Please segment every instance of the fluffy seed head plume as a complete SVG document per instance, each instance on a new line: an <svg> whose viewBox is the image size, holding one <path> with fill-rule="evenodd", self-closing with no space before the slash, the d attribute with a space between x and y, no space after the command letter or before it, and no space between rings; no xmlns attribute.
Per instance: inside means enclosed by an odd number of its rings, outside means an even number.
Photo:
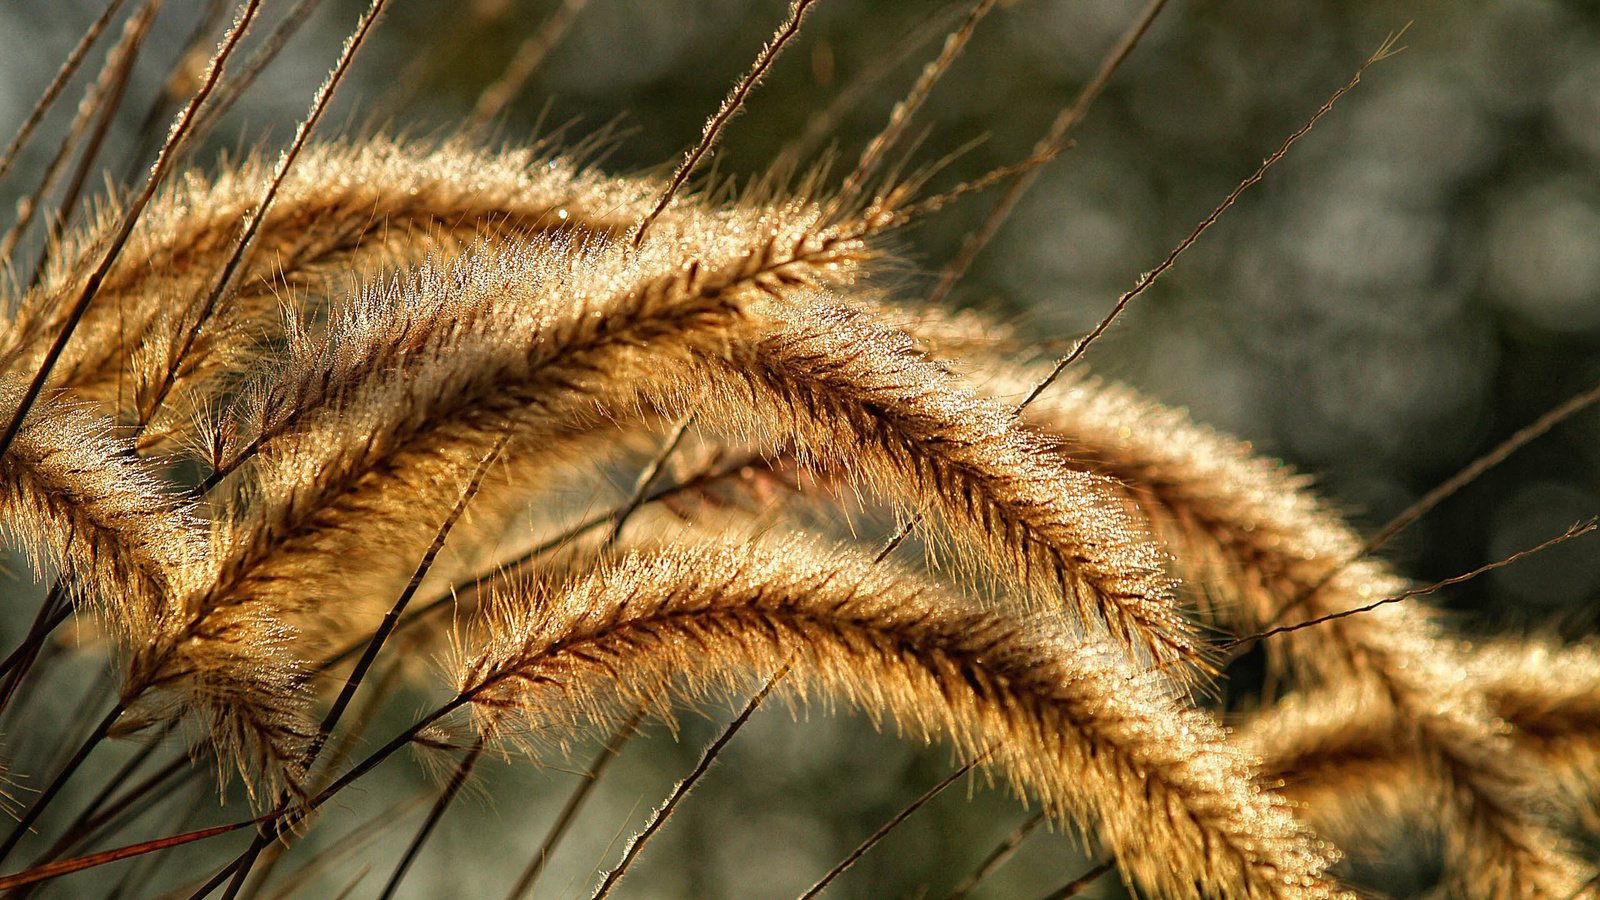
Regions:
<svg viewBox="0 0 1600 900"><path fill-rule="evenodd" d="M1343 612L1401 592L1405 584L1384 565L1361 557L1361 540L1308 491L1304 481L1277 462L1253 455L1249 446L1194 425L1183 412L1159 406L1126 389L1086 380L1061 385L1028 408L1029 420L1062 438L1078 465L1116 477L1185 564L1184 574L1225 600L1212 608L1220 624L1247 633L1285 621ZM1365 681L1393 706L1431 766L1450 787L1445 798L1461 823L1450 846L1456 877L1508 894L1531 885L1553 896L1565 896L1581 884L1583 867L1564 840L1540 818L1530 762L1507 738L1483 694L1462 676L1464 661L1423 604L1395 604L1291 633L1282 647L1272 648L1286 666L1313 679ZM1029 381L994 375L988 388L1003 395L1023 388Z"/></svg>
<svg viewBox="0 0 1600 900"><path fill-rule="evenodd" d="M187 576L198 567L205 548L199 527L185 503L164 486L153 467L132 454L131 447L111 435L110 423L79 405L56 399L35 404L15 442L0 461L0 513L10 534L19 539L39 566L48 560L59 571L66 589L94 603L120 637L142 642L166 599L187 588ZM20 396L20 390L6 389L0 407L12 408Z"/></svg>
<svg viewBox="0 0 1600 900"><path fill-rule="evenodd" d="M106 404L132 403L143 414L142 391L175 365L192 392L206 377L237 369L261 341L273 338L281 302L319 300L346 289L361 275L419 263L433 253L489 235L546 230L612 235L630 226L655 194L655 182L599 177L570 161L541 156L538 149L491 153L452 143L429 148L375 138L359 145L331 144L310 148L284 184L229 295L182 363L173 357L238 234L244 215L258 202L273 172L269 163L254 158L209 180L191 171L152 202L57 368L53 383ZM51 340L86 274L81 265L117 220L118 210L110 205L90 226L65 236L39 286L21 299L1 345L16 367L32 366Z"/></svg>
<svg viewBox="0 0 1600 900"><path fill-rule="evenodd" d="M459 689L472 700L476 728L492 740L546 740L550 731L631 708L661 708L671 696L695 697L745 685L752 672L771 672L791 661L799 695L815 690L842 699L919 737L945 736L967 756L987 752L1021 792L1035 794L1054 815L1096 827L1134 883L1170 897L1200 888L1215 896L1329 896L1339 892L1322 874L1329 851L1304 833L1279 801L1255 787L1246 760L1228 748L1217 725L1174 698L1168 684L1133 667L1121 653L1101 644L1071 646L1064 633L1046 625L1035 627L958 604L886 566L793 542L754 550L718 546L634 555L547 594L512 595L495 606L486 626L459 662Z"/></svg>
<svg viewBox="0 0 1600 900"><path fill-rule="evenodd" d="M822 469L865 481L879 493L939 517L981 560L1010 581L1057 594L1103 623L1122 641L1165 661L1196 662L1201 656L1184 619L1174 609L1162 553L1137 521L1125 512L1109 480L1062 465L1049 440L1021 425L1012 409L976 394L916 350L909 336L865 311L810 294L776 299L762 305L763 327L751 341L733 345L729 354L708 358L677 387L677 406L706 411L705 420L731 432L761 436Z"/></svg>
<svg viewBox="0 0 1600 900"><path fill-rule="evenodd" d="M1386 849L1373 843L1371 812L1413 827L1436 829L1448 836L1448 823L1439 822L1438 801L1449 789L1425 755L1419 754L1392 705L1365 683L1332 687L1290 697L1243 720L1238 730L1241 746L1266 760L1264 773L1285 782L1284 793L1302 804L1310 821L1352 853L1379 855ZM1507 729L1543 795L1567 808L1566 816L1591 833L1600 830L1593 803L1600 794L1600 654L1593 645L1561 646L1537 639L1523 643L1500 641L1469 652L1464 676L1482 692Z"/></svg>
<svg viewBox="0 0 1600 900"><path fill-rule="evenodd" d="M352 614L345 592L354 559L388 560L416 549L437 524L427 513L457 486L491 443L509 432L531 451L537 438L590 418L609 381L633 373L643 379L664 361L724 345L743 318L749 294L846 272L859 242L818 239L808 230L734 213L700 224L703 242L718 234L724 253L686 259L678 241L648 243L638 251L591 236L553 235L483 246L445 267L423 267L407 282L373 287L343 309L321 335L295 335L286 376L261 383L225 457L231 467L253 462L249 475L224 504L215 537L215 569L199 588L168 606L160 636L132 667L125 691L130 698L152 688L181 686L197 707L215 696L229 700L228 722L249 721L261 735L298 734L281 711L294 708L295 675L272 636L304 610L347 622ZM244 685L259 671L271 671L256 708L216 685L231 667ZM295 759L271 748L252 759ZM670 226L657 233L681 238Z"/></svg>
<svg viewBox="0 0 1600 900"><path fill-rule="evenodd" d="M702 227L720 231L720 252L686 259L677 243L647 243L643 249L558 236L484 246L446 268L424 268L407 284L371 290L339 314L323 336L297 339L287 378L263 382L247 406L223 465L230 470L255 457L233 525L221 583L238 586L246 579L283 589L286 573L279 568L243 575L273 557L304 572L309 555L347 565L330 525L341 518L359 514L368 527L345 551L370 554L388 528L401 535L418 528L416 511L439 486L457 483L448 473L469 468L502 433L516 435L507 457L531 465L547 450L540 439L588 427L612 397L698 351L719 353L745 321L750 295L814 277L838 277L859 250L856 242L813 243L807 228L773 226L718 218Z"/></svg>
<svg viewBox="0 0 1600 900"><path fill-rule="evenodd" d="M132 654L120 700L127 709L117 731L133 732L161 722L182 721L187 725L192 748L205 748L216 760L219 781L224 787L237 772L252 800L262 805L270 802L284 790L298 791L303 772L303 752L315 733L303 669L290 648L296 631L270 611L247 605L221 608L181 630L169 626Z"/></svg>
<svg viewBox="0 0 1600 900"><path fill-rule="evenodd" d="M1550 794L1570 803L1591 833L1600 832L1600 646L1590 643L1562 647L1548 641L1533 639L1526 642L1496 641L1472 653L1468 669L1471 679L1483 689L1496 713L1515 729L1514 739L1558 781L1558 788Z"/></svg>

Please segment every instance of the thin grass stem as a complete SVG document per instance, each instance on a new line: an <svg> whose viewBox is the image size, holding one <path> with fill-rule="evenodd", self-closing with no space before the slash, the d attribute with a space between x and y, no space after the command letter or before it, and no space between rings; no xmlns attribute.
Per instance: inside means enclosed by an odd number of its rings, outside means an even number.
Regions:
<svg viewBox="0 0 1600 900"><path fill-rule="evenodd" d="M1331 110L1338 101L1358 84L1365 73L1371 66L1399 52L1397 44L1404 31L1390 37L1358 67L1352 78L1337 90L1252 173L1237 185L1212 212L1205 217L1156 267L1140 276L1133 287L1118 298L1108 313L1063 356L1027 396L1021 405L1025 407L1057 380L1063 371L1082 356L1096 340L1106 332L1132 301L1142 294L1173 266L1182 255L1231 208L1244 192L1261 181L1272 167Z"/></svg>
<svg viewBox="0 0 1600 900"><path fill-rule="evenodd" d="M1083 88L1069 107L1062 111L1036 146L1036 152L1062 145L1109 83L1112 77L1131 54L1169 0L1151 0L1101 63L1092 79ZM1042 169L1034 169L1019 174L1004 190L979 227L965 239L959 252L944 268L927 302L930 307L941 306L984 247L988 245L1023 196L1033 186Z"/></svg>
<svg viewBox="0 0 1600 900"><path fill-rule="evenodd" d="M1077 896L1115 868L1114 860L1108 859L1098 864L1059 888L1045 895L1041 900L1063 900Z"/></svg>
<svg viewBox="0 0 1600 900"><path fill-rule="evenodd" d="M425 788L385 808L370 820L358 824L338 839L327 844L314 856L273 886L271 897L288 899L305 895L302 888L315 876L340 859L358 851L407 818L411 812L421 807L435 792Z"/></svg>
<svg viewBox="0 0 1600 900"><path fill-rule="evenodd" d="M237 73L223 85L212 103L203 110L196 133L201 139L210 134L270 63L277 58L297 30L314 15L323 0L296 0L295 5L288 10Z"/></svg>
<svg viewBox="0 0 1600 900"><path fill-rule="evenodd" d="M542 22L535 32L520 44L500 75L482 91L465 120L463 131L470 135L480 134L510 106L526 87L529 81L550 52L565 35L589 0L562 0L561 5Z"/></svg>
<svg viewBox="0 0 1600 900"><path fill-rule="evenodd" d="M746 98L770 68L789 41L798 33L802 22L817 0L792 0L788 15L773 37L763 48L752 67L736 84L717 112L707 121L700 140L677 168L655 206L640 223L633 236L633 246L639 247L651 225L655 222L714 147L727 123L743 108Z"/></svg>
<svg viewBox="0 0 1600 900"><path fill-rule="evenodd" d="M818 895L896 828L917 811L970 771L989 754L985 753L969 761L913 801L873 833L833 868L801 895L801 900L809 900Z"/></svg>
<svg viewBox="0 0 1600 900"><path fill-rule="evenodd" d="M646 500L670 458L678 448L695 419L695 415L691 413L681 418L669 434L662 447L642 472L629 499L612 517L612 524L603 545L604 549L610 549L615 546L627 522Z"/></svg>
<svg viewBox="0 0 1600 900"><path fill-rule="evenodd" d="M420 829L406 849L390 878L380 894L380 900L392 900L412 864L439 823L448 808L466 781L484 749L484 740L480 737L462 759L424 821Z"/></svg>
<svg viewBox="0 0 1600 900"><path fill-rule="evenodd" d="M949 69L976 31L978 25L995 6L996 0L976 0L962 25L948 34L939 55L925 66L908 94L895 105L885 126L869 143L838 194L832 201L832 209L836 211L847 209L856 200L885 156L901 139L916 113L926 101L937 83Z"/></svg>
<svg viewBox="0 0 1600 900"><path fill-rule="evenodd" d="M0 846L0 861L4 860L15 848L51 802L107 734L124 710L123 704L117 703L109 710L44 789L26 809Z"/></svg>
<svg viewBox="0 0 1600 900"><path fill-rule="evenodd" d="M1600 401L1600 383L1593 387L1569 398L1521 428L1432 489L1388 521L1354 553L1302 591L1279 611L1277 620L1307 604L1323 588L1352 565L1372 555L1440 504L1519 451L1557 426Z"/></svg>
<svg viewBox="0 0 1600 900"><path fill-rule="evenodd" d="M779 172L791 172L828 136L834 133L841 120L865 98L868 91L936 37L946 33L960 18L965 5L961 0L955 0L918 24L887 51L874 55L825 108L812 115L797 138L786 146L774 162L772 168Z"/></svg>
<svg viewBox="0 0 1600 900"><path fill-rule="evenodd" d="M211 57L206 48L211 34L217 29L230 5L229 0L207 0L180 51L171 57L171 63L163 81L162 90L152 99L135 131L133 150L129 155L122 183L132 182L148 157L161 145L160 125L171 118L186 85L194 80L192 73L201 67L196 64Z"/></svg>
<svg viewBox="0 0 1600 900"><path fill-rule="evenodd" d="M54 187L61 173L91 127L94 133L69 186L58 205L58 216L49 224L49 235L42 243L41 256L48 253L52 242L59 233L59 222L63 214L74 208L88 169L92 166L99 145L119 105L139 46L154 14L161 4L158 0L147 0L143 7L128 20L118 41L108 53L99 75L87 89L64 135L45 166L33 191L19 200L14 218L0 240L0 258L10 259L37 213ZM32 278L38 278L37 265Z"/></svg>
<svg viewBox="0 0 1600 900"><path fill-rule="evenodd" d="M17 129L4 151L0 151L0 181L10 172L21 152L69 82L81 66L89 51L124 4L126 0L110 0L66 57L42 95Z"/></svg>
<svg viewBox="0 0 1600 900"><path fill-rule="evenodd" d="M1434 593L1444 588L1466 582L1492 571L1508 566L1524 558L1600 529L1600 519L1592 518L1570 527L1562 533L1533 546L1515 552L1503 558L1477 567L1467 572L1446 578L1428 585L1412 588L1359 607L1327 614L1294 624L1275 627L1231 640L1221 646L1224 651L1239 652L1262 640L1318 626L1333 621L1370 612L1381 607Z"/></svg>
<svg viewBox="0 0 1600 900"><path fill-rule="evenodd" d="M654 835L665 823L677 806L688 794L709 769L715 759L749 719L789 670L787 663L775 673L751 698L741 711L705 750L696 765L686 777L676 785L666 801L654 811L644 827L630 839L620 862L605 874L590 900L600 900L608 895Z"/></svg>
<svg viewBox="0 0 1600 900"><path fill-rule="evenodd" d="M977 868L954 887L944 900L962 900L1012 858L1025 840L1041 825L1047 821L1047 815L1042 811L1032 815L1009 834L981 861Z"/></svg>
<svg viewBox="0 0 1600 900"><path fill-rule="evenodd" d="M121 38L108 59L107 77L102 96L95 104L98 108L94 123L72 175L56 205L56 213L49 218L45 236L29 280L30 288L38 284L67 227L79 209L84 188L96 166L106 138L122 106L136 63L152 24L163 5L162 0L147 0L130 19ZM11 255L8 247L3 255Z"/></svg>
<svg viewBox="0 0 1600 900"><path fill-rule="evenodd" d="M442 523L407 584L370 638L335 700L324 717L302 758L301 769L309 772L328 738L333 732L370 669L447 541L450 534L509 441L509 435L499 439L483 458L463 489L456 503ZM252 846L248 859L239 867L225 897L235 896L248 876L255 860L271 839L264 831Z"/></svg>
<svg viewBox="0 0 1600 900"><path fill-rule="evenodd" d="M508 895L507 900L517 900L529 896L548 865L550 859L589 799L602 776L619 756L623 747L636 732L643 717L642 712L636 712L617 729L602 749L591 762L556 816L529 863Z"/></svg>

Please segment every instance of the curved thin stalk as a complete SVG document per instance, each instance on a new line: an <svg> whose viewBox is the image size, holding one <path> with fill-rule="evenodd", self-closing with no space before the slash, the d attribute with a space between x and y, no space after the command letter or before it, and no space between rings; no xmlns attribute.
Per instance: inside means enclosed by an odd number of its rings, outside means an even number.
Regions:
<svg viewBox="0 0 1600 900"><path fill-rule="evenodd" d="M428 814L418 832L407 847L380 895L380 900L392 900L410 867L472 771L484 749L484 743L479 739L464 756Z"/></svg>
<svg viewBox="0 0 1600 900"><path fill-rule="evenodd" d="M635 734L643 715L636 713L619 727L582 775L579 783L569 795L529 863L508 895L507 900L518 900L529 895L546 868L549 860L592 793L600 778L619 755L623 746Z"/></svg>
<svg viewBox="0 0 1600 900"><path fill-rule="evenodd" d="M967 762L940 782L929 789L873 833L826 874L801 895L802 900L809 900L819 894L885 837L924 805L932 800L970 771L981 761L981 756Z"/></svg>

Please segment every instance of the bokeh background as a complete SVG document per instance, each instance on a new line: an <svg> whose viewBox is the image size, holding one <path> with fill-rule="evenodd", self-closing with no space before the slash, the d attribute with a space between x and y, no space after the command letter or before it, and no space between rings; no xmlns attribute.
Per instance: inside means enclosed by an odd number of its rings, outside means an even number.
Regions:
<svg viewBox="0 0 1600 900"><path fill-rule="evenodd" d="M1600 380L1600 6L1580 0L1369 3L1317 0L1292 3L1173 1L1077 131L1075 148L1052 164L952 297L954 305L993 311L1043 343L1081 334L1320 105L1389 34L1412 22L1404 53L1381 64L1155 286L1088 355L1091 370L1135 385L1315 476L1329 501L1371 529L1540 413ZM629 896L791 896L949 768L947 757L878 736L864 722L814 713L798 726L781 709L761 714L639 865ZM604 165L625 172L674 162L785 12L781 0L590 0L493 132L509 144L554 132L570 144L606 129ZM910 170L943 162L931 184L945 186L1023 157L1143 5L1125 0L1014 0L990 17L919 116ZM422 137L450 135L523 41L560 5L556 0L395 1L322 128L323 136L388 127ZM1578 416L1455 496L1392 543L1389 555L1418 580L1442 579L1541 540L1600 511L1600 414ZM896 53L908 33L955 8L911 0L821 0L798 40L730 128L716 158L717 176L745 181L763 175L819 109ZM571 780L561 769L487 766L480 800L454 812L410 884L416 896L495 896L504 890ZM980 784L950 791L837 884L839 896L939 895L1026 814ZM1468 632L1592 634L1600 591L1600 554L1592 540L1576 542L1435 597ZM364 3L326 0L197 158L285 142ZM579 893L589 872L608 863L607 843L660 798L724 717L687 717L678 743L662 731L620 763L547 886L555 897ZM0 7L0 136L20 121L99 5L75 0L12 0ZM141 116L209 0L169 0L104 150L119 181ZM937 46L941 32L888 70L830 130L810 165L833 153L846 169ZM982 197L930 220L901 238L904 296L923 294L988 206ZM1037 835L991 885L991 897L1040 895L1084 867L1070 840ZM8 208L53 147L37 141L0 192ZM367 853L381 874L410 834L410 825L383 834ZM366 790L374 798L418 779L403 766L387 767ZM189 873L156 873L152 886L181 882ZM6 614L7 645L23 620ZM60 130L71 100L46 125Z"/></svg>

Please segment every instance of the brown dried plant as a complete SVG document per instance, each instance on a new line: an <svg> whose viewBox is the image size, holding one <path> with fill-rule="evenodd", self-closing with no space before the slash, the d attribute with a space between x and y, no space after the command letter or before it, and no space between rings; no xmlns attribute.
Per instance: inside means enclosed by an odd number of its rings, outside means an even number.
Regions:
<svg viewBox="0 0 1600 900"><path fill-rule="evenodd" d="M605 175L590 149L545 142L492 150L474 141L587 3L563 2L452 139L307 141L386 1L368 6L286 153L179 171L192 131L206 131L311 13L301 0L245 63L231 59L262 4L243 3L202 75L175 69L167 91L178 116L143 186L95 198L83 224L50 230L35 270L14 262L0 344L0 510L44 597L0 667L3 760L19 821L0 844L0 887L23 895L89 883L126 893L285 895L329 882L343 847L321 835L356 783L408 748L446 774L405 807L433 806L379 893L393 896L461 788L493 758L545 761L595 735L612 736L511 892L531 891L595 782L640 724L751 698L615 862L594 866L597 895L608 894L754 711L774 695L794 709L848 708L916 743L943 742L963 773L999 776L1038 813L956 889L964 897L1047 818L1106 861L1053 896L1072 896L1108 870L1146 896L1328 897L1381 894L1384 884L1344 883L1355 863L1437 847L1444 888L1464 896L1581 897L1600 881L1583 852L1600 830L1600 660L1594 648L1533 639L1470 647L1375 552L1403 523L1366 542L1287 468L1157 402L1067 367L1311 127L1301 128L1055 364L987 317L919 307L898 276L895 233L999 182L1011 185L938 284L941 300L1165 6L1150 4L1026 161L938 193L927 174L880 173L914 116L998 4L982 0L940 14L948 38L851 171L728 191L700 169L815 5L797 0L672 174ZM145 0L94 80L61 159L115 108L160 2ZM144 815L183 782L223 796L225 820L199 828ZM1 176L123 5L112 0L0 161ZM72 722L58 713L57 680L89 657L111 667ZM1271 677L1262 691L1223 692L1230 665L1259 644ZM820 891L955 776L897 816L805 894ZM201 59L225 8L218 2L184 58ZM123 741L138 747L115 773L88 763ZM925 550L921 567L888 559L908 538ZM411 94L432 64L420 59L397 90ZM1421 849L1394 846L1408 830L1426 835ZM416 716L417 691L443 694Z"/></svg>

